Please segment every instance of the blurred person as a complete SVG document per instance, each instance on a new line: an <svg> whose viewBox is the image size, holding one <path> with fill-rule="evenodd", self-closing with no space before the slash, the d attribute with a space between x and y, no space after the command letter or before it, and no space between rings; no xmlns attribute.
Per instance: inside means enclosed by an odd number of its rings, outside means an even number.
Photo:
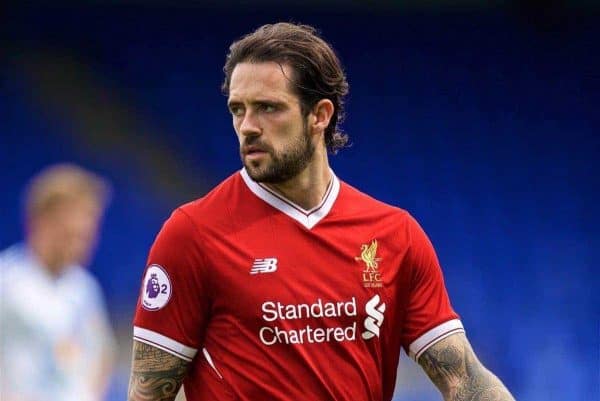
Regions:
<svg viewBox="0 0 600 401"><path fill-rule="evenodd" d="M30 181L25 194L24 222L26 237L24 243L15 245L0 253L0 400L5 401L100 401L103 397L109 380L113 358L114 342L100 287L95 278L83 267L89 263L95 247L102 215L107 202L110 188L105 180L75 165L60 164L45 168Z"/></svg>
<svg viewBox="0 0 600 401"><path fill-rule="evenodd" d="M134 320L134 342L128 400L173 400L182 383L188 401L221 400L335 400L388 401L392 399L401 347L420 364L447 401L514 400L501 381L477 360L457 313L452 309L436 254L423 229L406 211L377 201L338 179L329 166L328 155L345 146L349 137L338 130L348 85L339 61L331 47L309 26L283 23L265 25L232 44L224 66L225 78L223 88L239 144L243 167L202 198L176 209L161 229L149 253Z"/></svg>

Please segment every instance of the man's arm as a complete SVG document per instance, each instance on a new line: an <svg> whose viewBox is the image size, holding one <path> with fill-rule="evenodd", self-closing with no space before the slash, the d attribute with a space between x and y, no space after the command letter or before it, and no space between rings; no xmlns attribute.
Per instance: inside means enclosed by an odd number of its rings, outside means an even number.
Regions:
<svg viewBox="0 0 600 401"><path fill-rule="evenodd" d="M445 401L514 401L513 397L500 380L482 365L474 353L469 342L463 333L456 333L431 346L419 357L418 362L443 395Z"/></svg>
<svg viewBox="0 0 600 401"><path fill-rule="evenodd" d="M128 401L173 401L178 393L188 369L190 363L182 359L153 346L134 340L131 373L128 394Z"/></svg>

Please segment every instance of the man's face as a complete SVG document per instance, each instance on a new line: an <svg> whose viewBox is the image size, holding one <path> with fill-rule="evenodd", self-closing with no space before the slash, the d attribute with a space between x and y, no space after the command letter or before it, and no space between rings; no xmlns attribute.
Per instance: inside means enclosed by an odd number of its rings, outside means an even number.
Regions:
<svg viewBox="0 0 600 401"><path fill-rule="evenodd" d="M302 114L298 96L290 89L291 68L285 64L283 68L275 62L247 63L238 63L232 73L229 89L228 107L232 115L234 128L239 139L241 160L251 178L258 182L277 183L291 179L305 169L313 157L315 148L310 135L305 118Z"/></svg>
<svg viewBox="0 0 600 401"><path fill-rule="evenodd" d="M41 231L48 247L52 252L51 258L58 267L65 267L71 264L81 264L85 265L88 261L95 246L96 242L102 209L96 201L83 197L83 198L66 202L61 205L57 205L55 209L40 217L35 225L35 229Z"/></svg>

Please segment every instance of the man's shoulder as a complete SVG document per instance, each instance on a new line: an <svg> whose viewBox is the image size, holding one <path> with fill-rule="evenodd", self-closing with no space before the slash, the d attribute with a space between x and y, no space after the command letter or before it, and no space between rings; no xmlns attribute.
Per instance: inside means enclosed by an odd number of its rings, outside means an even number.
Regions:
<svg viewBox="0 0 600 401"><path fill-rule="evenodd" d="M32 258L28 249L25 244L17 244L0 251L0 297L9 305L23 303L33 293L43 286L44 282L39 270Z"/></svg>
<svg viewBox="0 0 600 401"><path fill-rule="evenodd" d="M230 214L237 204L244 201L248 195L246 191L241 177L238 171L229 176L217 185L202 197L181 205L174 210L171 216L167 221L167 224L180 226L181 228L196 229L201 226L212 226L219 223Z"/></svg>
<svg viewBox="0 0 600 401"><path fill-rule="evenodd" d="M229 204L243 191L243 183L239 171L236 171L214 187L203 196L190 202L181 205L178 209L190 214L204 213L209 212L217 212L226 209L228 204Z"/></svg>
<svg viewBox="0 0 600 401"><path fill-rule="evenodd" d="M7 275L22 273L24 270L22 266L30 263L27 250L24 244L20 243L11 246L0 251L0 271L3 277L7 277Z"/></svg>
<svg viewBox="0 0 600 401"><path fill-rule="evenodd" d="M82 289L84 293L96 294L101 292L101 287L99 282L95 275L83 266L75 265L69 268L64 274L64 280L71 286Z"/></svg>
<svg viewBox="0 0 600 401"><path fill-rule="evenodd" d="M353 214L356 213L381 214L408 217L408 212L404 209L380 200L362 191L343 181L341 182L342 206L345 212Z"/></svg>

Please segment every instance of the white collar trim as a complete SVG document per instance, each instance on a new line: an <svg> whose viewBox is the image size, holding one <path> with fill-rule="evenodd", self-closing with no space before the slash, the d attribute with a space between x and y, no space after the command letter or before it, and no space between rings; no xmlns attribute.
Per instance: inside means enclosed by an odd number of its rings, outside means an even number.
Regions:
<svg viewBox="0 0 600 401"><path fill-rule="evenodd" d="M312 229L316 224L329 214L338 196L340 188L340 184L339 180L331 169L332 179L327 188L326 193L321 202L316 206L310 210L306 210L265 186L254 181L248 174L244 167L240 172L245 183L251 191L258 197L270 205L297 221L308 229Z"/></svg>

